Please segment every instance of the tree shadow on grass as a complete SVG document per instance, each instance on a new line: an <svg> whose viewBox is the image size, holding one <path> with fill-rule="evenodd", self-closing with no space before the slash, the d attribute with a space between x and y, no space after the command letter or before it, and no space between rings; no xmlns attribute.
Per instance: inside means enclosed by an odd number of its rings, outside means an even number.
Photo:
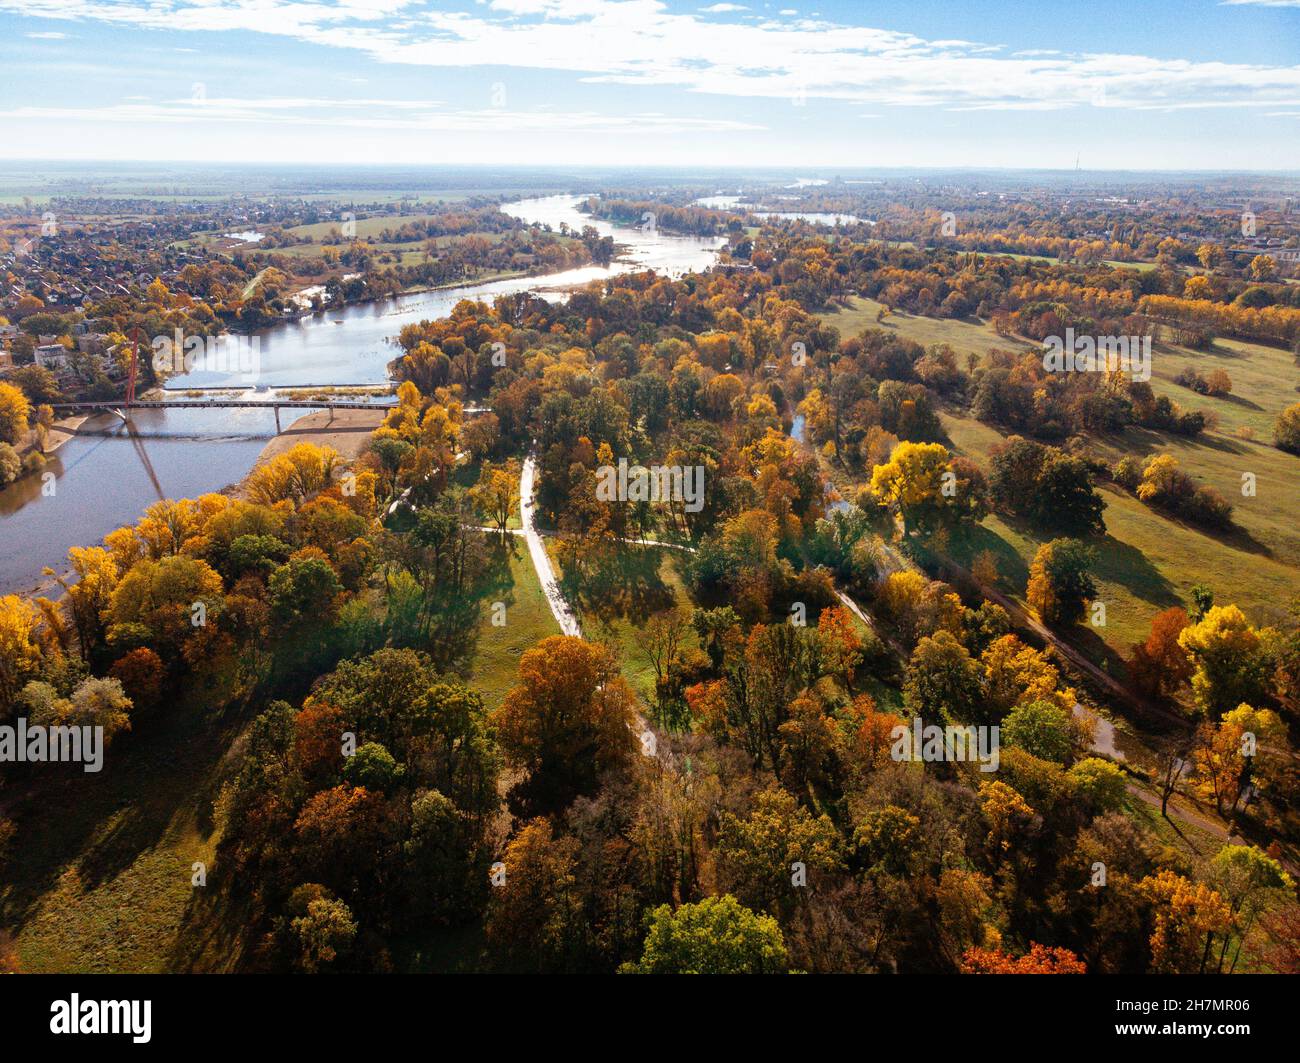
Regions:
<svg viewBox="0 0 1300 1063"><path fill-rule="evenodd" d="M958 539L954 540L952 553L968 570L978 554L987 551L993 556L999 574L998 589L1014 593L1021 591L1027 583L1029 574L1028 566L1015 546L986 526L980 525L970 529Z"/></svg>
<svg viewBox="0 0 1300 1063"><path fill-rule="evenodd" d="M219 767L231 743L247 721L263 707L236 703L213 712L197 698L139 721L136 732L120 735L106 753L104 770L100 773L68 772L66 778L35 781L9 810L19 827L18 843L2 877L8 888L0 920L15 930L22 928L69 868L75 868L81 888L87 894L129 870L143 854L166 844L175 833L191 824L202 837L212 830L212 806L219 784ZM174 872L188 880L191 868L179 862Z"/></svg>
<svg viewBox="0 0 1300 1063"><path fill-rule="evenodd" d="M1255 411L1263 411L1263 407L1256 403L1239 395L1230 393L1224 395L1214 396L1221 401Z"/></svg>
<svg viewBox="0 0 1300 1063"><path fill-rule="evenodd" d="M1094 569L1095 576L1106 582L1122 585L1137 598L1163 608L1183 603L1174 586L1146 556L1141 550L1116 538L1108 533L1104 537L1091 541L1097 552L1097 563Z"/></svg>
<svg viewBox="0 0 1300 1063"><path fill-rule="evenodd" d="M1202 448L1235 455L1251 453L1251 447L1244 443L1216 433L1203 432L1193 436L1182 435L1138 426L1128 426L1123 432L1108 434L1113 445L1130 453L1141 460L1164 452L1164 448L1175 442L1189 449Z"/></svg>
<svg viewBox="0 0 1300 1063"><path fill-rule="evenodd" d="M575 596L579 610L607 625L622 619L640 626L654 613L672 608L676 600L673 590L664 580L660 571L663 555L661 549L630 546L616 551L608 561L589 573Z"/></svg>
<svg viewBox="0 0 1300 1063"><path fill-rule="evenodd" d="M1054 627L1053 631L1118 682L1126 682L1128 672L1127 663L1121 654L1104 640L1098 628L1094 628L1091 624L1086 622L1068 627Z"/></svg>

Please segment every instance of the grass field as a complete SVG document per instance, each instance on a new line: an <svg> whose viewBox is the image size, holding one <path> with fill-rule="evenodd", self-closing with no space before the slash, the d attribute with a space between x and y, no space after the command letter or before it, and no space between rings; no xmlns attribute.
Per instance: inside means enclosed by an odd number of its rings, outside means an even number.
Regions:
<svg viewBox="0 0 1300 1063"><path fill-rule="evenodd" d="M427 213L414 213L398 215L381 215L373 217L356 219L353 223L355 230L355 238L363 241L373 237L378 237L386 230L396 230L408 223L435 220L439 215ZM285 230L289 235L301 239L323 240L336 230L341 232L342 223L339 219L298 226Z"/></svg>
<svg viewBox="0 0 1300 1063"><path fill-rule="evenodd" d="M202 862L211 870L217 839L210 815L224 755L245 721L211 705L225 703L223 691L194 689L193 696L139 723L138 733L119 737L119 751L108 749L106 770L99 774L82 774L53 782L12 812L19 830L0 893L0 926L15 932L22 969L31 972L154 972L201 963L211 938L205 934L182 949L179 945L196 909L206 904L205 891L220 888L214 874L205 888L192 886L193 863ZM232 952L222 962L238 959Z"/></svg>
<svg viewBox="0 0 1300 1063"><path fill-rule="evenodd" d="M970 352L982 356L992 347L1015 351L1032 349L1033 345L1023 339L999 336L991 324L968 320L929 318L893 309L880 323L875 318L883 305L875 300L863 297L850 297L848 309L820 314L821 319L838 329L842 338L855 336L867 328L882 329L927 346L947 342L960 356Z"/></svg>
<svg viewBox="0 0 1300 1063"><path fill-rule="evenodd" d="M519 659L524 652L546 637L560 634L560 629L551 612L522 538L511 535L507 541L510 588L500 600L505 601L505 625L498 627L491 624L491 602L485 611L473 661L471 685L482 694L486 706L491 709L498 707L508 691L517 682Z"/></svg>
<svg viewBox="0 0 1300 1063"><path fill-rule="evenodd" d="M1079 627L1072 637L1095 661L1116 671L1134 642L1146 637L1152 614L1171 605L1186 603L1195 583L1210 585L1219 603L1237 602L1258 624L1272 620L1300 590L1300 459L1271 446L1273 422L1280 411L1295 401L1300 371L1287 351L1234 340L1220 340L1204 353L1160 342L1152 354L1152 388L1189 408L1215 411L1220 427L1194 439L1136 428L1092 439L1092 454L1111 463L1130 453L1143 461L1158 453L1170 453L1197 482L1215 488L1234 505L1238 531L1225 536L1167 518L1116 487L1103 485L1107 534L1098 544L1097 582L1106 610L1105 628ZM894 313L877 325L875 301L857 298L851 310L821 315L847 336L865 328L884 327L926 345L946 341L956 350L982 354L991 347L1030 349L1030 343L998 336L990 326L965 321L941 320ZM1046 535L999 516L988 517L970 544L953 552L964 560L987 548L997 556L1004 590L1022 601L1032 557ZM990 450L1004 438L1001 432L956 410L945 410L941 417L953 449L988 467ZM1172 382L1189 365L1205 376L1215 368L1225 368L1233 382L1233 393L1223 398L1204 397ZM1256 496L1242 496L1242 473L1255 474Z"/></svg>
<svg viewBox="0 0 1300 1063"><path fill-rule="evenodd" d="M642 631L647 618L654 613L678 606L689 609L694 606L680 570L681 558L678 551L662 548L644 550L629 546L629 567L619 593L597 609L584 599L575 605L585 638L610 644L619 659L622 675L647 704L653 704L655 681L654 668L645 655ZM557 540L547 539L547 548L559 580L564 581ZM687 634L687 645L695 645L694 631Z"/></svg>

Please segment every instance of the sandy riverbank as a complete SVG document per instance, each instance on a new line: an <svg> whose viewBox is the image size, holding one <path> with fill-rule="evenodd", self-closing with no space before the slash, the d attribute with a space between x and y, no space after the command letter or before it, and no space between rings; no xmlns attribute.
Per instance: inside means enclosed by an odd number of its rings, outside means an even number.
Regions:
<svg viewBox="0 0 1300 1063"><path fill-rule="evenodd" d="M293 422L280 434L268 442L259 455L253 469L303 442L333 447L347 463L355 460L363 451L371 433L381 425L388 408L377 408L373 410L361 409L320 410L309 413Z"/></svg>
<svg viewBox="0 0 1300 1063"><path fill-rule="evenodd" d="M52 455L70 439L74 437L83 423L89 419L89 415L77 415L54 421L50 427L46 439L43 453L47 458ZM36 431L33 427L28 433L25 443L20 449L20 455L25 456L36 448Z"/></svg>

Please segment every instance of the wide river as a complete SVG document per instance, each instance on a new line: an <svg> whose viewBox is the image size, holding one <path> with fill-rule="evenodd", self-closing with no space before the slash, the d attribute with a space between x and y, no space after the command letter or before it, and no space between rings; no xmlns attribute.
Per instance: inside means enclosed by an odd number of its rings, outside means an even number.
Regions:
<svg viewBox="0 0 1300 1063"><path fill-rule="evenodd" d="M178 498L219 490L241 480L276 429L272 410L244 409L141 410L133 414L134 437L115 416L90 419L48 462L53 482L28 476L0 492L0 594L34 590L43 582L40 573L45 565L63 571L69 547L98 544L109 531L138 519L144 508L161 497ZM387 365L399 352L394 339L406 324L445 316L461 298L483 299L530 290L555 299L572 286L634 270L652 269L672 277L710 267L723 240L677 236L594 220L576 210L581 197L555 196L506 204L502 210L529 223L577 229L589 224L625 247L614 264L419 293L318 314L259 332L255 377L198 371L173 379L169 386L205 387L231 385L248 388L248 398L271 399L275 388L309 385L380 383L387 379Z"/></svg>

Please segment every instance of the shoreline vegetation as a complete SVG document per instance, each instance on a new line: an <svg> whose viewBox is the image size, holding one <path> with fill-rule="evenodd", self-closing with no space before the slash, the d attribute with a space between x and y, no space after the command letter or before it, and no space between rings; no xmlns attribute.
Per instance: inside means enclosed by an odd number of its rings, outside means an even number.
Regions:
<svg viewBox="0 0 1300 1063"><path fill-rule="evenodd" d="M1059 254L1057 263L990 258L925 238L940 219L914 189L887 222L911 249L790 222L731 230L715 269L626 266L557 300L539 279L409 301L392 362L393 405L306 410L270 440L244 430L235 459L200 450L201 478L238 481L156 504L69 559L58 603L7 600L11 651L0 689L18 713L105 720L120 737L101 780L35 774L0 800L11 838L0 917L12 925L14 968L203 971L674 971L1182 973L1295 969L1300 825L1292 744L1300 687L1300 610L1282 612L1270 573L1300 578L1292 485L1300 465L1300 408L1279 391L1295 367L1275 349L1222 337L1226 327L1300 340L1300 306L1264 254L1191 278L1181 268L1222 252L1156 238L1183 218L1164 206L1104 240L1093 205L1062 213L1036 189L1024 201L1052 223L1030 232L1018 206L971 204L962 225ZM1145 338L1156 358L1146 376L1055 369L1042 354L1058 336ZM898 748L899 732L968 736L978 754ZM1141 273L1106 265L1126 248L1163 254L1163 268ZM741 935L756 943L760 961L722 951ZM301 385L258 398L340 394ZM294 366L334 365L310 350L313 332ZM50 507L67 532L99 533Z"/></svg>

